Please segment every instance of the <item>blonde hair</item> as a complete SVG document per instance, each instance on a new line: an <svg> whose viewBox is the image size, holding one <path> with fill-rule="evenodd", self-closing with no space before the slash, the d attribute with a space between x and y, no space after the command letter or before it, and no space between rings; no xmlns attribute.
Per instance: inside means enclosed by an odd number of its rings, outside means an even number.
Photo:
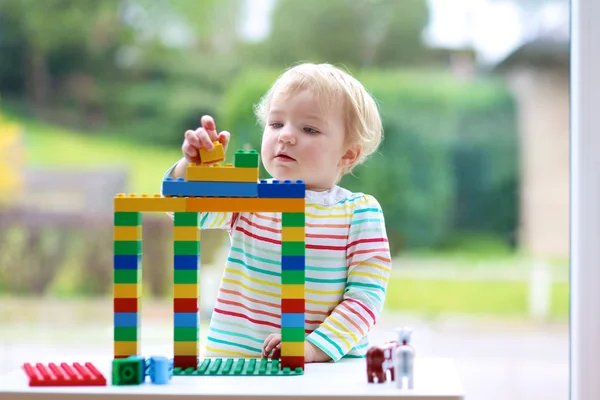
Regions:
<svg viewBox="0 0 600 400"><path fill-rule="evenodd" d="M306 89L310 90L320 103L330 104L336 101L342 100L345 124L346 141L350 144L359 144L361 148L360 155L354 164L345 170L343 174L349 173L358 165L364 162L370 155L376 151L382 141L383 129L378 107L373 97L358 80L339 68L327 63L319 64L303 63L292 67L283 72L268 91L254 108L255 113L260 123L264 127L269 109L271 100L276 88L281 84L285 84L289 95Z"/></svg>

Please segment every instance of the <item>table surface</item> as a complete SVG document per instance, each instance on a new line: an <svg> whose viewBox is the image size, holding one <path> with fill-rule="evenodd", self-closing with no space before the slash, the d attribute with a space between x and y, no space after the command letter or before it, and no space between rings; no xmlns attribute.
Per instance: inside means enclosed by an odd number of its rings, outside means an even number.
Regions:
<svg viewBox="0 0 600 400"><path fill-rule="evenodd" d="M193 396L197 399L214 399L225 400L242 398L256 400L268 397L291 400L325 399L329 400L356 397L363 399L377 399L381 397L422 400L464 400L464 391L452 359L422 358L415 358L414 381L414 389L399 389L390 381L380 384L367 382L365 359L349 359L334 363L306 364L304 376L173 376L171 381L165 385L153 385L147 377L145 384L132 386L111 386L111 358L84 358L80 356L56 360L37 360L32 362L92 362L106 377L108 386L99 387L29 387L26 373L21 369L0 375L0 400L61 400L68 399L103 400L114 400L126 396L127 400L137 400L146 399L159 400Z"/></svg>

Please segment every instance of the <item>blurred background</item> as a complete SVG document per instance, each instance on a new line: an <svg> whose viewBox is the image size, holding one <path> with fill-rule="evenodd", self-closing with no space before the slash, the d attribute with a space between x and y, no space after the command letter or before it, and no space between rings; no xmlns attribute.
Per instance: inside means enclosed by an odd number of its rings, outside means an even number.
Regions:
<svg viewBox="0 0 600 400"><path fill-rule="evenodd" d="M203 113L214 115L218 129L232 132L232 149L247 146L259 149L261 131L251 109L284 68L302 61L327 62L342 66L363 82L379 101L386 136L380 150L341 185L374 195L383 206L394 260L384 318L372 334L375 343L395 337L395 326L411 324L420 356L454 357L469 399L562 399L568 396L569 220L569 3L561 0L69 0L0 0L0 360L0 372L55 354L112 354L112 200L115 193L159 193L163 173L180 158L184 130L196 128ZM144 214L144 299L142 315L142 349L172 351L172 221L164 214ZM220 231L203 232L201 280L203 335L227 253L227 234Z"/></svg>

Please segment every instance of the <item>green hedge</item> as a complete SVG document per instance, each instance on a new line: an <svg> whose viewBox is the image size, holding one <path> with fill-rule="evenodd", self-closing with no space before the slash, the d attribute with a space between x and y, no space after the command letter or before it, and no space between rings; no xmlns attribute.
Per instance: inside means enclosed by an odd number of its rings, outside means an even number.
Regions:
<svg viewBox="0 0 600 400"><path fill-rule="evenodd" d="M448 74L410 71L366 71L355 75L371 92L379 103L384 126L384 140L378 152L340 183L347 188L372 194L379 200L384 210L390 240L396 251L408 248L450 246L464 232L489 233L510 244L516 223L516 196L517 174L516 126L514 104L509 93L502 83L489 79L462 81ZM275 80L279 72L259 70L246 72L233 82L225 95L218 117L218 127L232 132L232 149L247 144L260 149L261 129L254 116L252 108Z"/></svg>

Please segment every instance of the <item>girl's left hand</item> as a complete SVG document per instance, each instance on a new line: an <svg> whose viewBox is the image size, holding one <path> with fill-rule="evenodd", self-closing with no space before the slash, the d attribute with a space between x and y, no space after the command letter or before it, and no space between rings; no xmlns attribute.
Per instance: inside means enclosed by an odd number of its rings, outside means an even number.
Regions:
<svg viewBox="0 0 600 400"><path fill-rule="evenodd" d="M263 344L262 353L262 358L268 358L277 359L281 358L281 335L273 333L273 334L268 335ZM271 356L271 351L273 353Z"/></svg>

